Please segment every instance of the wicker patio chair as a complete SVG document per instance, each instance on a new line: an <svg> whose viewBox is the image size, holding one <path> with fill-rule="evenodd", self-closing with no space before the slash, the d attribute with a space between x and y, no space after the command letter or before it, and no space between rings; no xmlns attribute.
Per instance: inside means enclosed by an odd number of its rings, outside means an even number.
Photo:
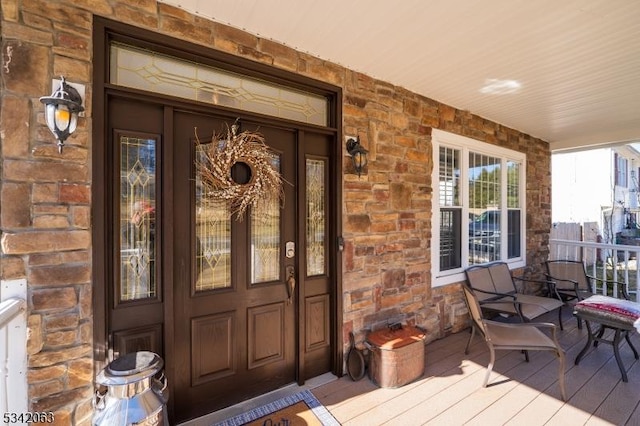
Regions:
<svg viewBox="0 0 640 426"><path fill-rule="evenodd" d="M467 284L472 290L479 301L481 309L511 316L518 316L522 322L527 322L535 319L543 314L557 310L560 329L563 329L561 309L564 303L556 293L552 282L546 281L531 280L514 277L505 262L495 262L487 264L472 266L466 270ZM526 286L534 283L545 285L550 297L519 293L514 280L519 280Z"/></svg>
<svg viewBox="0 0 640 426"><path fill-rule="evenodd" d="M559 383L562 399L566 402L566 396L564 375L565 363L565 354L557 339L556 332L557 326L551 323L506 323L488 320L484 319L480 305L473 291L468 286L463 286L466 301L472 321L471 339L477 330L484 339L490 351L490 359L482 387L487 386L495 361L495 350L520 350L525 352L537 350L552 352L559 359ZM544 333L541 329L547 329L551 331L551 337ZM471 338L465 349L465 354L468 354Z"/></svg>

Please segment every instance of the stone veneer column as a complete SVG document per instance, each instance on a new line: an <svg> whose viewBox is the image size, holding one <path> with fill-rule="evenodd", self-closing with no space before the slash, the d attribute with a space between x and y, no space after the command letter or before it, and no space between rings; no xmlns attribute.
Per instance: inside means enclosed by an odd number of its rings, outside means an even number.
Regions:
<svg viewBox="0 0 640 426"><path fill-rule="evenodd" d="M57 425L88 423L92 411L91 404L93 371L92 338L90 195L90 166L88 136L88 118L91 114L91 78L90 71L91 21L89 12L40 2L28 1L22 2L2 0L2 82L0 128L2 140L2 175L0 195L1 212L0 217L2 258L0 262L2 279L26 278L28 286L28 322L29 326L28 355L29 408L33 411L55 411ZM58 155L53 136L45 126L39 97L52 93L51 80L63 75L71 82L83 84L87 87L86 118L81 119L76 134L69 139L63 155Z"/></svg>

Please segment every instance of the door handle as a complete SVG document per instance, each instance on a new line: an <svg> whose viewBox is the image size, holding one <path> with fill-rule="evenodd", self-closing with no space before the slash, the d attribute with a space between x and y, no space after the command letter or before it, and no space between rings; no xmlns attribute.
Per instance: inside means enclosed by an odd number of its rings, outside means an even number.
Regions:
<svg viewBox="0 0 640 426"><path fill-rule="evenodd" d="M296 283L295 276L295 270L293 266L287 266L286 270L287 272L287 277L286 282L287 292L288 298L286 303L291 304L293 296L294 296Z"/></svg>

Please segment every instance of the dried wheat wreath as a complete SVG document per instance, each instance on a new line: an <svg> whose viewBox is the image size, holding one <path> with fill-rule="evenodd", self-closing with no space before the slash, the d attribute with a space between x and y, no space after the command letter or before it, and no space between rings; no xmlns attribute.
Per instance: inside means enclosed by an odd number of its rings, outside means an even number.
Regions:
<svg viewBox="0 0 640 426"><path fill-rule="evenodd" d="M264 142L264 138L260 133L247 131L237 134L237 125L233 125L231 129L227 128L226 135L214 134L210 143L202 144L198 138L196 127L195 131L200 155L196 155L196 170L199 176L207 198L226 202L232 214L236 214L237 220L242 220L247 209L250 205L254 210L270 206L275 201L281 204L284 200L283 180L278 170L274 169L273 162L275 155ZM245 164L250 169L250 177L248 183L239 183L233 180L231 171L234 166Z"/></svg>

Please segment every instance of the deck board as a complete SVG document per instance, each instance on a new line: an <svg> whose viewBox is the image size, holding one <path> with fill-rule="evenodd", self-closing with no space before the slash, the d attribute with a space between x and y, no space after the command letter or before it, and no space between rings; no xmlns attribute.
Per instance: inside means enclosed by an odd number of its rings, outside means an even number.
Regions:
<svg viewBox="0 0 640 426"><path fill-rule="evenodd" d="M610 344L591 348L578 366L574 365L575 358L586 342L586 329L578 329L569 311L564 318L565 331L559 331L559 339L566 353L565 378L569 401L563 402L560 397L557 359L549 352L531 352L528 364L519 351L497 351L494 369L487 388L481 388L490 355L486 345L478 336L474 337L468 356L463 353L470 333L464 331L427 344L425 348L425 373L418 380L396 389L379 388L367 378L354 382L346 376L317 388L312 391L340 423L347 426L398 425L531 425L640 425L640 365L625 342L621 347L621 355L628 372L629 382L623 383ZM640 334L633 333L632 340L636 348L640 348ZM551 314L543 320L555 323L556 315Z"/></svg>
<svg viewBox="0 0 640 426"><path fill-rule="evenodd" d="M603 424L601 419L607 419L610 423L619 425L624 424L631 419L635 417L635 424L640 424L640 412L638 409L640 402L640 363L636 361L627 371L629 383L618 381L607 397L599 405L594 411L586 424L590 425ZM633 387L634 391L628 389Z"/></svg>

